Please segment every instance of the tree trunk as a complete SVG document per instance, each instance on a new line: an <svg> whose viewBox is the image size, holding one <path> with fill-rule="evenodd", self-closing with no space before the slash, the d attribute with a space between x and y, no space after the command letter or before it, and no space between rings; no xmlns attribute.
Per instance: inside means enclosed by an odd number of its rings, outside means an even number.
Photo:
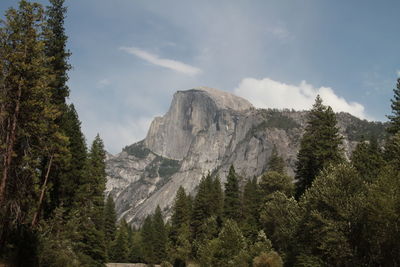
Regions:
<svg viewBox="0 0 400 267"><path fill-rule="evenodd" d="M2 177L0 183L0 205L2 204L5 198L5 192L9 169L11 165L13 153L13 149L16 138L17 123L20 107L20 101L22 93L22 86L21 82L19 83L16 102L14 112L12 116L12 119L10 123L10 129L7 134L6 143L6 148L4 157L3 162L3 168Z"/></svg>
<svg viewBox="0 0 400 267"><path fill-rule="evenodd" d="M34 214L31 226L33 228L37 225L43 204L43 202L46 190L47 190L47 185L50 171L53 159L53 155L51 155L48 165L48 166L42 188L41 193L39 200L38 207L35 213Z"/></svg>

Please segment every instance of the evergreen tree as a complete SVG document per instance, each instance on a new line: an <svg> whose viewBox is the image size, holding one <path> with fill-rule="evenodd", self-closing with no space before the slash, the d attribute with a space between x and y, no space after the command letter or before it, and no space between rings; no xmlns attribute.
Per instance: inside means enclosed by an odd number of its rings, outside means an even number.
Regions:
<svg viewBox="0 0 400 267"><path fill-rule="evenodd" d="M301 207L304 207L303 217L298 227L298 237L296 241L297 261L311 260L315 262L316 258L323 263L322 266L363 266L358 263L355 256L359 248L362 228L365 223L363 219L363 213L365 202L365 184L355 169L346 163L327 168L319 174L310 188L301 199Z"/></svg>
<svg viewBox="0 0 400 267"><path fill-rule="evenodd" d="M355 149L352 154L351 159L352 164L360 174L363 179L368 182L372 182L378 175L380 170L384 163L382 153L380 149L376 139L373 139L369 142L362 142L358 143Z"/></svg>
<svg viewBox="0 0 400 267"><path fill-rule="evenodd" d="M180 233L180 230L183 225L189 225L190 221L190 216L191 212L190 209L190 205L188 197L187 197L184 189L181 185L177 192L174 203L173 209L173 213L171 217L171 230L170 237L173 243L174 244L177 240Z"/></svg>
<svg viewBox="0 0 400 267"><path fill-rule="evenodd" d="M156 261L154 249L155 232L153 224L153 220L151 215L148 215L144 221L144 222L141 229L141 237L142 245L141 245L143 252L143 258L146 263L155 263Z"/></svg>
<svg viewBox="0 0 400 267"><path fill-rule="evenodd" d="M270 194L279 191L283 193L289 197L293 195L294 189L293 179L289 176L285 174L274 171L269 171L262 175L262 176L259 184L261 192L263 198L265 198Z"/></svg>
<svg viewBox="0 0 400 267"><path fill-rule="evenodd" d="M340 146L342 143L342 138L339 134L339 130L336 125L337 123L335 114L330 107L322 104L322 100L318 95L309 114L305 132L301 140L300 149L297 156L296 171L295 179L297 180L296 187L296 197L299 198L306 189L310 187L314 179L322 169L332 163L336 163L342 160L343 156L342 150Z"/></svg>
<svg viewBox="0 0 400 267"><path fill-rule="evenodd" d="M400 188L400 173L398 165L390 165L383 169L375 181L369 185L365 200L366 204L364 211L366 211L366 217L362 218L363 234L358 243L359 253L358 258L362 260L360 266L363 264L371 266L399 266L400 262L400 245L398 241L400 234L399 226Z"/></svg>
<svg viewBox="0 0 400 267"><path fill-rule="evenodd" d="M153 223L154 235L153 246L155 259L157 263L160 263L166 259L167 232L166 231L162 215L161 210L159 206L157 206L153 218Z"/></svg>
<svg viewBox="0 0 400 267"><path fill-rule="evenodd" d="M103 225L104 198L104 194L106 182L105 161L105 151L103 142L99 135L97 135L94 140L90 149L88 156L87 176L86 178L87 180L83 187L85 195L86 199L91 202L90 204L93 210L93 214L92 219L97 226L98 229L102 229Z"/></svg>
<svg viewBox="0 0 400 267"><path fill-rule="evenodd" d="M51 201L48 205L48 213L50 213L53 209L62 205L66 209L67 213L73 207L80 206L77 195L81 187L85 182L85 175L87 164L87 151L85 139L81 129L81 122L80 122L76 111L73 104L71 104L66 107L61 120L64 133L68 139L68 143L67 148L69 153L63 157L63 162L57 166L58 168L52 172L53 177L52 190L50 191Z"/></svg>
<svg viewBox="0 0 400 267"><path fill-rule="evenodd" d="M199 255L200 263L204 266L242 266L246 265L247 258L246 251L246 242L236 222L233 220L227 219L217 239L210 240L202 246L201 245Z"/></svg>
<svg viewBox="0 0 400 267"><path fill-rule="evenodd" d="M387 163L392 166L399 171L400 171L400 132L391 137L386 141L384 157Z"/></svg>
<svg viewBox="0 0 400 267"><path fill-rule="evenodd" d="M211 193L212 183L212 179L209 173L206 177L203 176L198 187L198 191L194 199L193 204L193 208L191 222L191 227L194 240L200 237L202 233L201 231L201 227L207 218L211 217L213 212L215 212L211 210L212 201L210 197Z"/></svg>
<svg viewBox="0 0 400 267"><path fill-rule="evenodd" d="M298 224L299 224L302 214L301 210L297 202L293 197L289 198L282 192L278 191L268 196L260 211L260 222L265 232L271 240L275 247L280 253L287 254L290 252L293 245L293 240L295 236Z"/></svg>
<svg viewBox="0 0 400 267"><path fill-rule="evenodd" d="M12 239L17 242L13 251L21 265L33 265L30 261L35 256L37 236L32 228L36 228L42 212L51 178L49 174L53 166L65 149L66 138L60 133L55 121L60 112L57 106L51 102L52 91L49 85L53 78L48 67L49 58L46 56L43 42L44 10L40 5L21 0L18 10L11 8L6 12L5 19L0 30L0 113L0 152L2 156L0 160L0 210L1 214L0 253L7 247L6 243L10 241L11 235L16 234Z"/></svg>
<svg viewBox="0 0 400 267"><path fill-rule="evenodd" d="M109 257L112 262L124 263L129 262L129 246L130 244L128 236L128 232L130 227L128 225L124 219L122 219L119 225L115 240L112 243L110 249Z"/></svg>
<svg viewBox="0 0 400 267"><path fill-rule="evenodd" d="M219 176L216 176L213 181L211 187L212 185L210 197L211 207L212 214L217 217L218 220L220 220L222 216L223 212L223 205L224 199L223 192Z"/></svg>
<svg viewBox="0 0 400 267"><path fill-rule="evenodd" d="M78 243L77 250L83 253L82 257L83 261L92 266L103 266L106 259L106 243L105 239L103 214L104 210L104 193L106 180L105 165L105 152L103 142L98 134L92 144L88 157L86 170L87 172L77 194L77 201L81 204L77 207L78 215L82 221L82 226L80 229L80 237L78 237Z"/></svg>
<svg viewBox="0 0 400 267"><path fill-rule="evenodd" d="M259 207L261 202L260 195L260 190L257 181L256 177L252 178L254 179L249 179L246 184L243 191L242 202L242 214L243 218L241 226L242 231L245 237L249 238L250 240L254 241L257 236L258 232L258 221Z"/></svg>
<svg viewBox="0 0 400 267"><path fill-rule="evenodd" d="M270 158L268 162L268 171L274 171L279 173L284 174L285 170L285 163L283 159L278 153L276 147L276 145L274 145L271 154Z"/></svg>
<svg viewBox="0 0 400 267"><path fill-rule="evenodd" d="M387 131L390 135L394 135L399 132L400 132L400 78L398 78L397 81L397 85L395 89L393 89L394 95L393 99L391 101L392 115L389 115L388 117L390 121L389 126L387 129Z"/></svg>
<svg viewBox="0 0 400 267"><path fill-rule="evenodd" d="M229 170L229 173L227 177L227 182L225 183L225 187L224 210L224 217L227 219L232 219L238 221L239 221L240 217L241 217L240 210L241 203L240 201L239 182L234 168L232 164Z"/></svg>
<svg viewBox="0 0 400 267"><path fill-rule="evenodd" d="M69 94L69 90L66 84L68 77L67 72L70 68L68 62L69 54L66 50L67 37L64 28L64 20L67 9L63 5L65 0L51 0L46 12L47 17L44 29L44 37L45 53L49 60L47 65L53 78L49 83L52 93L51 101L60 111L54 119L60 133L70 139L76 137L68 135L72 130L67 127L71 126L71 122L72 116L77 114L68 114L70 110L66 103L66 99ZM50 177L52 177L50 191L51 197L46 206L46 216L50 216L52 211L61 205L67 208L67 213L72 205L72 201L78 188L74 182L82 176L76 176L80 166L73 165L74 158L80 156L73 153L77 151L70 150L71 147L66 142L64 151L52 162L53 166L50 173ZM49 159L45 159L44 165L48 164Z"/></svg>
<svg viewBox="0 0 400 267"><path fill-rule="evenodd" d="M111 245L111 242L115 239L116 235L116 218L115 205L112 197L109 193L104 209L104 229L106 246L107 250L109 250Z"/></svg>
<svg viewBox="0 0 400 267"><path fill-rule="evenodd" d="M49 0L51 5L47 7L47 19L46 28L45 49L47 57L51 58L49 65L55 78L50 85L54 90L53 99L56 104L65 106L66 99L69 95L69 89L66 83L68 80L68 76L67 72L71 69L68 60L71 54L66 48L67 38L64 27L64 22L67 9L64 5L64 0Z"/></svg>

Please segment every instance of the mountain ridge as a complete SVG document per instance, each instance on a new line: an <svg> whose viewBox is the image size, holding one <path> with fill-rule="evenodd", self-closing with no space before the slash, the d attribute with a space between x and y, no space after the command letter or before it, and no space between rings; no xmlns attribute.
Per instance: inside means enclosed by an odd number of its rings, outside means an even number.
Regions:
<svg viewBox="0 0 400 267"><path fill-rule="evenodd" d="M220 175L223 184L229 167L232 163L239 174L246 178L260 175L267 169L266 165L273 147L276 146L286 163L288 173L293 176L295 163L300 140L307 120L308 111L302 111L267 109L256 109L245 99L214 89L202 87L175 93L169 109L165 115L154 119L145 139L124 148L122 152L107 159L107 194L111 193L115 200L118 217L123 217L132 224L139 225L147 215L153 212L157 205L161 207L167 219L178 187L183 186L187 192L193 194L202 176L209 171ZM384 123L363 121L347 113L337 113L338 125L344 138L344 148L348 157L361 137L357 129L362 129L364 134L383 134Z"/></svg>

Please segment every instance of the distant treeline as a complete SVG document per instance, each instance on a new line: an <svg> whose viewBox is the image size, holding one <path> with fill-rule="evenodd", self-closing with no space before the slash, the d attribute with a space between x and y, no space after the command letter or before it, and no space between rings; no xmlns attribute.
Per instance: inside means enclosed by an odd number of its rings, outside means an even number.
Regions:
<svg viewBox="0 0 400 267"><path fill-rule="evenodd" d="M374 137L359 142L349 160L345 158L341 136L338 129L335 115L331 108L323 104L319 96L308 116L308 120L297 157L295 180L286 174L284 160L274 147L268 163L268 170L260 177L248 178L242 189L240 185L245 178L237 175L232 165L223 190L219 178L208 174L203 177L194 196L187 195L181 186L177 192L170 221L164 224L160 207L151 215L146 218L140 229L131 229L123 219L115 231L110 251L111 259L116 262L145 262L150 264L161 263L165 266L369 266L398 266L400 262L400 220L400 80L398 80L391 106L393 111L387 129L387 137L384 148L380 146Z"/></svg>

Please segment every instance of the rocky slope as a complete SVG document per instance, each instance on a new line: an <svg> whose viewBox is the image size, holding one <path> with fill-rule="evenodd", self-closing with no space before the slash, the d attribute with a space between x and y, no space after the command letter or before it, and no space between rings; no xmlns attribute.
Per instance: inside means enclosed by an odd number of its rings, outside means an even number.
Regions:
<svg viewBox="0 0 400 267"><path fill-rule="evenodd" d="M119 218L123 217L132 224L139 225L147 214L152 213L159 204L167 218L178 187L183 186L187 192L194 193L202 176L209 171L219 174L223 183L230 165L234 164L236 170L244 179L262 174L266 169L266 165L274 144L286 161L288 173L292 175L301 136L306 122L307 112L299 112L287 110L256 109L245 99L214 89L203 87L175 93L169 111L163 116L154 119L144 140L124 148L122 152L114 156L109 154L107 158L107 193L111 193L115 200ZM363 121L346 113L338 113L338 124L345 139L344 147L348 154L353 149L362 136L375 135L380 137L383 133L383 123Z"/></svg>

